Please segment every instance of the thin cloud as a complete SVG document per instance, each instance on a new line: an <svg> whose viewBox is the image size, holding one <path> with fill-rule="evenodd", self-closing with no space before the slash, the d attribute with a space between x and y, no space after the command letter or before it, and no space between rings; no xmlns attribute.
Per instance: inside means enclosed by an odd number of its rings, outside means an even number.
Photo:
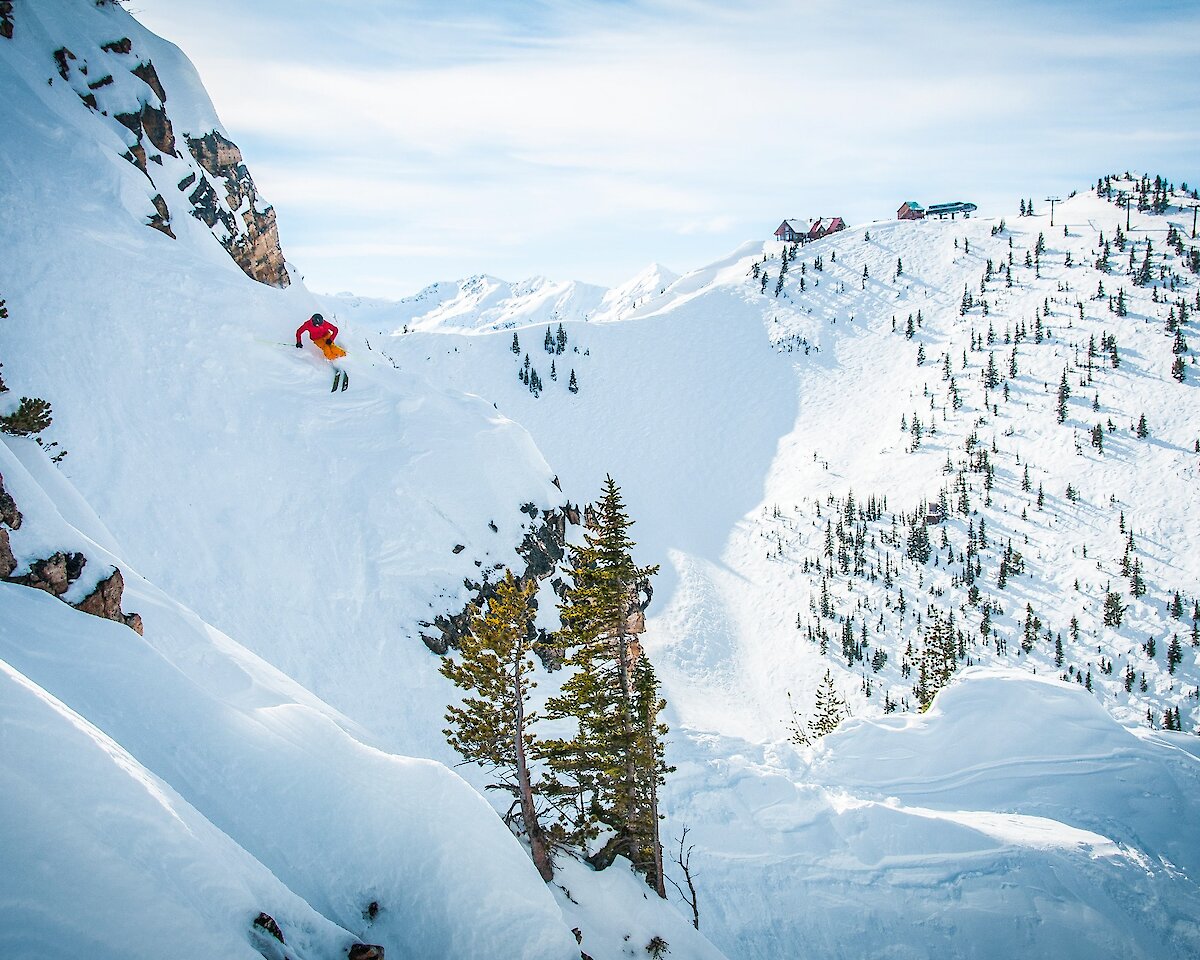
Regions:
<svg viewBox="0 0 1200 960"><path fill-rule="evenodd" d="M1191 64L1199 44L1197 12L1182 4L1140 4L1135 18L1111 0L1090 3L967 5L931 0L910 3L762 2L735 7L691 0L464 3L451 9L429 2L350 1L333 17L315 0L258 3L236 32L211 27L232 0L207 3L195 36L184 32L182 0L141 0L181 26L171 37L196 59L230 133L240 143L265 195L276 203L285 245L316 286L342 290L367 277L393 276L387 288L362 293L409 292L433 280L481 272L582 277L615 283L656 258L684 266L714 258L753 235L766 236L782 216L834 213L863 221L890 216L901 198L950 195L996 206L1033 190L1085 187L1110 166L1143 165L1179 179L1199 179L1182 166L1200 153L1198 82ZM323 237L366 231L360 264L335 254ZM1140 94L1145 76L1158 77L1171 102ZM375 241L376 231L390 231L394 247ZM394 274L369 261L390 256Z"/></svg>

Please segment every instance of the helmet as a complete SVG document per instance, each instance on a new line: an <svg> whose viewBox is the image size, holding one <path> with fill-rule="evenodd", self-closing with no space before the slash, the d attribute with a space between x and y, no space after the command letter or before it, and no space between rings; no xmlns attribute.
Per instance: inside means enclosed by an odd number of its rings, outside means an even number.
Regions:
<svg viewBox="0 0 1200 960"><path fill-rule="evenodd" d="M311 322L315 325L319 326L325 322L322 315L316 312L311 318Z"/></svg>

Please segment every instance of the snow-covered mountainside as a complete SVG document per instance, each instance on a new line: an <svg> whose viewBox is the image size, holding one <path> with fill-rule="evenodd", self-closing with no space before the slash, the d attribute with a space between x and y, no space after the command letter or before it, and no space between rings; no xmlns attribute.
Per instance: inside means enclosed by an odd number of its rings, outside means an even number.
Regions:
<svg viewBox="0 0 1200 960"><path fill-rule="evenodd" d="M1050 216L870 224L792 250L781 286L782 244L753 243L649 296L616 324L564 323L562 352L556 323L493 334L405 329L379 308L363 321L401 369L482 395L527 428L569 492L584 490L606 469L624 483L645 556L668 559L645 640L667 684L681 757L715 737L721 746L705 760L771 751L811 715L818 683L827 668L857 717L915 710L933 623L947 623L951 662L1016 669L1073 684L1122 724L1156 730L1178 721L1190 733L1199 719L1195 610L1200 580L1189 517L1195 511L1200 419L1190 347L1199 302L1183 190L1157 212L1117 207L1118 194L1141 185L1118 178L1068 199ZM737 896L725 875L714 882L739 910L760 898L782 910L750 869ZM860 910L924 910L891 896L855 902ZM1173 900L1192 885L1167 867L1158 896ZM1123 610L1120 625L1104 623L1108 593ZM773 935L746 956L790 949ZM903 935L917 950L930 932L910 930ZM891 937L912 920L878 921ZM746 855L739 842L721 850L731 862ZM1059 390L1065 373L1069 391L1059 422ZM957 926L938 949L956 950ZM1150 243L1149 276L1136 284ZM680 809L690 809L689 791L678 787ZM1136 943L1151 935L1130 920ZM732 953L750 948L715 936ZM794 934L814 935L813 918ZM1108 271L1096 268L1108 243Z"/></svg>
<svg viewBox="0 0 1200 960"><path fill-rule="evenodd" d="M1200 590L1193 529L1200 418L1191 363L1197 288L1179 205L1129 213L1087 189L1046 217L869 225L796 249L779 290L783 246L756 242L682 278L656 266L611 292L573 282L473 280L435 285L401 303L314 296L283 273L254 273L266 213L187 60L114 4L46 0L11 8L12 38L0 36L0 282L4 414L23 396L49 399L55 420L41 440L0 437L0 475L23 520L5 525L19 579L57 551L88 560L61 597L0 583L0 838L15 867L0 877L0 956L153 956L213 956L341 958L356 941L385 945L389 957L630 957L661 936L675 957L1184 956L1200 951L1197 899L1197 659L1191 615ZM528 562L518 550L550 511L595 498L606 471L623 485L642 563L663 563L643 640L671 706L663 837L687 835L699 884L700 934L682 904L664 904L621 865L598 873L566 856L548 887L491 806L500 802L445 744L443 711L457 697L430 648L487 577ZM337 316L352 386L332 395L326 361L291 346L292 330L316 308ZM809 747L791 741L827 668L855 717ZM915 705L931 624L949 620L957 676L924 714ZM139 613L142 631L73 610L118 568L125 580L118 613ZM277 920L287 946L253 923L260 910ZM553 596L546 584L538 623L553 627ZM1108 592L1123 609L1119 626L1103 623ZM150 150L167 119L177 145ZM1151 241L1149 282L1133 285L1144 258ZM1168 707L1185 732L1160 730ZM158 90L134 69L153 62Z"/></svg>

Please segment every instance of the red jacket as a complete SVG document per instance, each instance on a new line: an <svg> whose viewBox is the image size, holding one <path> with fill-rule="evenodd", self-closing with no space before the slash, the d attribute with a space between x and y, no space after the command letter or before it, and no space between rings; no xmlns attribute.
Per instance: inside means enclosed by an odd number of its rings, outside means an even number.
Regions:
<svg viewBox="0 0 1200 960"><path fill-rule="evenodd" d="M296 342L301 342L303 332L307 332L313 341L328 339L335 340L338 334L338 327L327 321L317 326L311 317L296 330Z"/></svg>

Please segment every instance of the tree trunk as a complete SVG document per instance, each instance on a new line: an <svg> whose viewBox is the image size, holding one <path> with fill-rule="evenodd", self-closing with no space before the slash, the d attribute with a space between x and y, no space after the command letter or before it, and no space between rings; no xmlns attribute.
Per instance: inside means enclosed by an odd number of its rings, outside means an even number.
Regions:
<svg viewBox="0 0 1200 960"><path fill-rule="evenodd" d="M534 863L542 879L547 883L553 879L553 864L537 815L532 793L532 788L525 750L524 733L524 712L523 689L520 672L523 644L519 642L516 646L517 658L514 681L515 701L514 747L518 788L522 816Z"/></svg>
<svg viewBox="0 0 1200 960"><path fill-rule="evenodd" d="M653 886L656 892L662 899L666 899L663 858L663 849L661 841L657 799L657 770L652 770L650 785L650 814L652 827L653 873Z"/></svg>
<svg viewBox="0 0 1200 960"><path fill-rule="evenodd" d="M625 776L625 800L620 831L629 836L636 806L637 784L637 769L634 745L636 737L633 713L633 695L628 636L622 628L617 634L619 675L621 687L621 720L626 747L624 760Z"/></svg>
<svg viewBox="0 0 1200 960"><path fill-rule="evenodd" d="M632 851L630 850L631 842L629 837L622 833L618 833L609 839L601 849L584 859L597 871L601 871L611 866L617 856L624 854L629 857Z"/></svg>

